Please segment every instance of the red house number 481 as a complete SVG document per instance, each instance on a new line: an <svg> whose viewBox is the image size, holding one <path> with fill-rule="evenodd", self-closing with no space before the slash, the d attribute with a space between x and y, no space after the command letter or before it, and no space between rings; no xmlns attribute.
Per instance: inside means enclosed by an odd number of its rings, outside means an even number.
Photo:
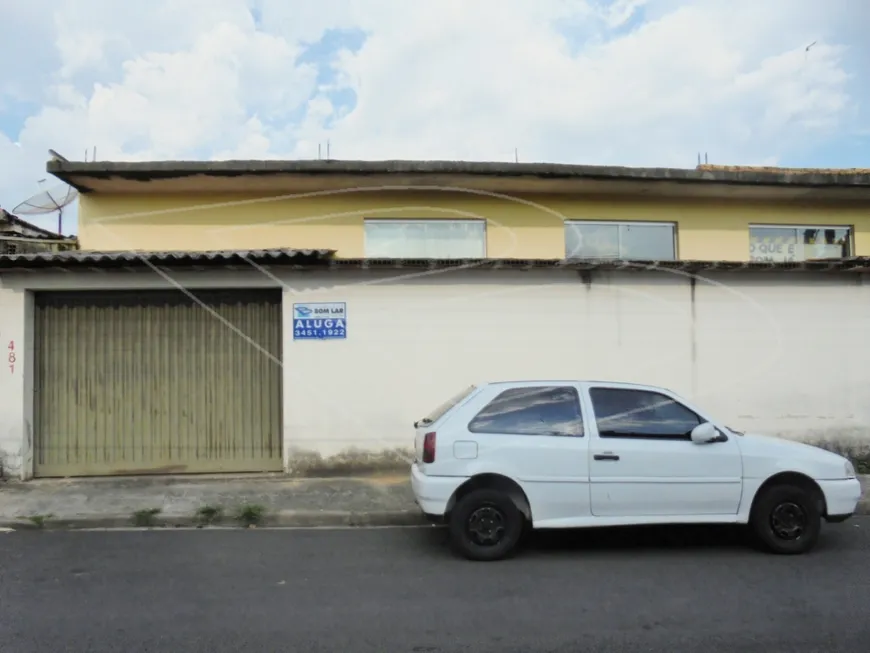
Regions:
<svg viewBox="0 0 870 653"><path fill-rule="evenodd" d="M16 358L15 348L14 341L10 341L8 345L8 355L7 359L10 371L10 373L14 373Z"/></svg>

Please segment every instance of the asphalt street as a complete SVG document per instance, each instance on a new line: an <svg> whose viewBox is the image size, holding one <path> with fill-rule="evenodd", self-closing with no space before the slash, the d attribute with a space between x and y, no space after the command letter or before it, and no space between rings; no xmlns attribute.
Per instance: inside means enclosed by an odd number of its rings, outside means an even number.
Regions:
<svg viewBox="0 0 870 653"><path fill-rule="evenodd" d="M264 651L413 653L458 652L717 652L802 653L870 650L870 518L860 518L826 529L817 551L798 557L771 556L748 549L738 533L728 529L607 530L535 537L516 559L495 563L472 563L450 556L442 529L182 531L120 532L17 532L0 535L0 650L18 653L178 651L211 653Z"/></svg>

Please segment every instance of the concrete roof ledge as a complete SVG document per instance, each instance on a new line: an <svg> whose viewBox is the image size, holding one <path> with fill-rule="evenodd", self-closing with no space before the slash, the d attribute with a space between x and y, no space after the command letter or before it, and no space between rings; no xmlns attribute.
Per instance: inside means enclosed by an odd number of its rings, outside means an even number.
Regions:
<svg viewBox="0 0 870 653"><path fill-rule="evenodd" d="M864 168L787 168L767 166L724 166L705 164L697 167L698 171L712 174L711 179L717 179L719 175L733 175L736 179L759 180L771 180L782 179L783 183L792 184L821 185L870 185L870 169Z"/></svg>
<svg viewBox="0 0 870 653"><path fill-rule="evenodd" d="M48 172L85 194L201 195L220 194L300 195L315 192L361 192L365 190L455 192L480 191L501 196L548 195L651 199L675 198L723 201L832 202L870 203L870 170L820 170L707 166L693 168L635 167L557 163L529 163L478 161L399 160L272 160L81 162L53 159L45 165Z"/></svg>
<svg viewBox="0 0 870 653"><path fill-rule="evenodd" d="M830 170L700 166L694 169L659 168L543 163L528 163L390 160L378 161L344 160L247 160L199 161L91 162L72 162L53 159L47 163L46 171L59 177L100 178L112 177L133 178L142 180L196 175L221 176L276 174L345 174L356 175L393 174L501 176L532 176L546 178L575 178L625 180L648 180L776 185L825 186L835 185L870 186L870 169Z"/></svg>

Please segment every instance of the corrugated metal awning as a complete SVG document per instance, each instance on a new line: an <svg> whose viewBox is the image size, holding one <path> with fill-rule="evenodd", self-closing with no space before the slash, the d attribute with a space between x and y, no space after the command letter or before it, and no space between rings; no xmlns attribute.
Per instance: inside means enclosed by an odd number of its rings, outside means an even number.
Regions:
<svg viewBox="0 0 870 653"><path fill-rule="evenodd" d="M251 265L303 267L337 269L485 269L490 270L567 269L580 271L607 270L641 271L648 270L667 270L694 273L713 271L793 271L870 272L870 257L859 257L791 262L750 262L711 260L653 261L645 260L573 259L373 259L366 258L336 259L334 249L262 249L256 250L183 251L128 251L108 252L86 251L49 252L0 255L0 271L27 270L54 268L76 269L149 267L153 266L170 268L189 267L218 267Z"/></svg>
<svg viewBox="0 0 870 653"><path fill-rule="evenodd" d="M122 268L142 266L177 267L218 267L232 265L258 264L263 265L323 265L331 260L335 252L327 249L262 249L255 250L179 251L117 251L105 252L82 250L59 252L26 253L0 256L0 270L55 268Z"/></svg>

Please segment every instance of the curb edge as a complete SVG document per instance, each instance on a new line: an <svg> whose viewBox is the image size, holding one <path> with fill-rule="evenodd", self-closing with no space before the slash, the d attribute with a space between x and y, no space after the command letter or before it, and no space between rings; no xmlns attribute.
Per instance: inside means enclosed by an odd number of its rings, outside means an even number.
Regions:
<svg viewBox="0 0 870 653"><path fill-rule="evenodd" d="M351 527L417 526L429 524L418 510L400 510L398 511L358 512L346 511L325 512L321 511L283 511L272 514L267 514L258 526L265 528L273 527L294 528ZM23 517L0 519L0 530L43 530L47 531L97 529L127 529L136 528L129 515L100 515L48 520L40 527ZM177 528L188 528L209 529L192 516L156 515L153 527L139 527L145 530L165 530ZM227 529L246 530L246 526L238 525L232 520L226 519L210 526Z"/></svg>
<svg viewBox="0 0 870 653"><path fill-rule="evenodd" d="M316 511L283 511L266 516L259 527L297 528L352 527L424 526L431 524L418 509L390 511L336 511L332 512ZM41 528L25 518L0 519L0 531L39 530L51 531L97 529L127 529L136 528L129 515L102 515L62 519L47 520ZM210 527L200 524L194 516L156 516L154 527L142 527L142 530L167 530L177 528L194 528L206 530ZM854 516L870 515L870 498L859 501ZM212 525L223 529L242 530L247 529L228 520Z"/></svg>

